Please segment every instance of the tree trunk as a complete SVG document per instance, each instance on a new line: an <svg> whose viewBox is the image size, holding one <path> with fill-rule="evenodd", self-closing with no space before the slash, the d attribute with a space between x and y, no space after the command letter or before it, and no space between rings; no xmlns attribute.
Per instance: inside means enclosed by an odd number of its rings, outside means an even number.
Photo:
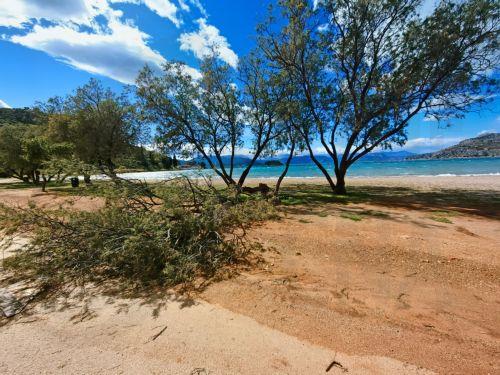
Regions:
<svg viewBox="0 0 500 375"><path fill-rule="evenodd" d="M335 187L333 191L335 195L345 195L347 194L345 180L346 170L338 170L336 174L336 182Z"/></svg>
<svg viewBox="0 0 500 375"><path fill-rule="evenodd" d="M295 146L295 142L293 141L291 145L290 152L288 157L286 161L285 167L283 171L277 180L274 193L275 197L278 197L281 184L289 169L290 164L293 157Z"/></svg>
<svg viewBox="0 0 500 375"><path fill-rule="evenodd" d="M262 148L258 149L249 163L242 173L238 181L237 186L240 190L243 187L245 180L256 161L258 159L264 148L263 146Z"/></svg>
<svg viewBox="0 0 500 375"><path fill-rule="evenodd" d="M335 190L336 186L327 170L326 169L322 164L315 156L313 151L308 141L306 141L306 145L308 149L310 157L315 164L320 170L328 181L329 185L333 192L335 192Z"/></svg>
<svg viewBox="0 0 500 375"><path fill-rule="evenodd" d="M85 184L89 185L90 183L91 185L91 178L90 174L83 173L84 180Z"/></svg>
<svg viewBox="0 0 500 375"><path fill-rule="evenodd" d="M36 169L33 173L33 178L34 184L39 185L40 181L40 172L37 170Z"/></svg>
<svg viewBox="0 0 500 375"><path fill-rule="evenodd" d="M48 181L45 175L42 175L42 192L46 192L46 186Z"/></svg>

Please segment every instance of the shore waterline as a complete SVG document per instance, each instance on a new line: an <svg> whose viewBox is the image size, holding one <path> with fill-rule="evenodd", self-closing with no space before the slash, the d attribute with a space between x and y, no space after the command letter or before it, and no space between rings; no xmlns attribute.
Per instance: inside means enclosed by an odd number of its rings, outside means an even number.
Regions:
<svg viewBox="0 0 500 375"><path fill-rule="evenodd" d="M425 160L390 161L385 162L373 161L360 161L352 166L348 172L348 177L352 178L361 177L385 177L408 176L467 176L500 175L500 158L473 158L467 159ZM212 170L192 169L188 170L140 172L126 173L120 174L122 178L153 180L162 180L182 175L194 178L204 176L216 176ZM306 164L291 164L287 176L289 178L314 178L323 177L321 171L312 163ZM284 166L266 166L258 165L253 167L248 177L262 179L275 179L282 173ZM240 167L234 169L234 176L238 178L245 168ZM325 165L332 174L334 165Z"/></svg>

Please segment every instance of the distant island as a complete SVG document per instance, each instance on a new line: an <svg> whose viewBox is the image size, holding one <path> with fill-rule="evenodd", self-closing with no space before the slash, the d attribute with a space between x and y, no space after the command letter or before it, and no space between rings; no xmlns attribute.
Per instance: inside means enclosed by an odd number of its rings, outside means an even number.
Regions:
<svg viewBox="0 0 500 375"><path fill-rule="evenodd" d="M265 166L270 166L268 167L277 166L281 166L285 164L279 160L266 160L264 163Z"/></svg>
<svg viewBox="0 0 500 375"><path fill-rule="evenodd" d="M494 157L500 157L500 133L489 133L473 138L464 140L456 145L444 149L436 152L430 153L411 155L406 158L408 160L416 160L423 159L427 160L432 159L442 159L465 158Z"/></svg>

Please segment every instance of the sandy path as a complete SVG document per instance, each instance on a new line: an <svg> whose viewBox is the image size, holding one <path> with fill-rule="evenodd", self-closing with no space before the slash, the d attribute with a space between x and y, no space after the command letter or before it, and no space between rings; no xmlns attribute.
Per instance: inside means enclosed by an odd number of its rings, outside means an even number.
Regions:
<svg viewBox="0 0 500 375"><path fill-rule="evenodd" d="M0 373L7 374L153 374L321 374L334 359L354 374L423 374L428 372L389 358L369 356L349 356L316 346L259 324L252 319L204 302L186 306L177 301L170 301L158 309L135 302L120 300L108 303L102 298L92 301L92 317L85 319L71 317L80 311L73 309L25 317L15 323L0 328ZM340 368L334 366L329 373L344 373ZM165 331L153 340L152 338L166 327Z"/></svg>

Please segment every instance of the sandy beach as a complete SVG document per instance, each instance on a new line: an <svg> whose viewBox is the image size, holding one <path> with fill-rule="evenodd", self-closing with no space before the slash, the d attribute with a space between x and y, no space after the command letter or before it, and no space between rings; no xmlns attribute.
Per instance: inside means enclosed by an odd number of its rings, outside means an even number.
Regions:
<svg viewBox="0 0 500 375"><path fill-rule="evenodd" d="M483 175L479 176L409 176L379 177L358 177L346 179L347 186L377 186L400 187L406 187L418 189L454 189L477 190L485 190L500 191L500 176L494 175ZM282 185L299 184L326 184L325 178L285 178ZM250 185L256 185L259 183L266 183L271 186L277 179L259 179L250 178L246 181Z"/></svg>
<svg viewBox="0 0 500 375"><path fill-rule="evenodd" d="M226 374L322 374L329 366L332 374L418 374L422 373L489 374L499 373L500 329L498 298L500 291L500 233L499 206L500 176L357 178L347 181L354 197L341 202L324 199L324 181L320 179L286 179L282 192L308 198L308 202L281 206L281 219L254 225L248 237L263 244L262 262L242 268L234 277L213 283L203 291L188 298L166 293L153 301L142 298L125 299L120 296L96 296L90 303L90 310L81 311L81 305L40 307L28 315L6 322L0 329L0 372L22 374L47 373L74 374L100 373ZM68 199L53 192L41 193L39 189L4 189L0 188L0 202L24 205L30 200L48 207L56 206ZM96 208L100 202L87 198L79 198L76 209Z"/></svg>

